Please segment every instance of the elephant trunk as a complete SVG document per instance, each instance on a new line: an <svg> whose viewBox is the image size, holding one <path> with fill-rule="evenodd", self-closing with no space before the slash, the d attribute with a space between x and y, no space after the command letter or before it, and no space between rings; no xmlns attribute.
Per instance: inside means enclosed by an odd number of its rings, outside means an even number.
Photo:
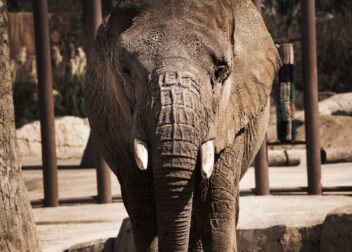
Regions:
<svg viewBox="0 0 352 252"><path fill-rule="evenodd" d="M155 105L159 111L158 116L155 121L154 133L151 140L152 144L151 149L157 214L159 245L159 251L188 251L189 234L191 218L192 202L194 187L194 176L197 157L202 141L202 135L201 130L204 119L202 115L204 114L201 109L200 97L197 83L190 73L166 73L158 76L158 99L154 100L158 105Z"/></svg>

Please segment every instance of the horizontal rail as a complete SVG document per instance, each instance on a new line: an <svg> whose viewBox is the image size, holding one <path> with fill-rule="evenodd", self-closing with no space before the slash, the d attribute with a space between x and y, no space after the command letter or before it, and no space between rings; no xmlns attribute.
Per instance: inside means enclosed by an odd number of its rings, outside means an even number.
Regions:
<svg viewBox="0 0 352 252"><path fill-rule="evenodd" d="M274 43L276 44L289 43L301 42L302 41L302 37L296 36L298 37L286 38L278 38L274 39Z"/></svg>
<svg viewBox="0 0 352 252"><path fill-rule="evenodd" d="M79 165L57 165L57 168L60 169L64 170L67 169L95 169L97 168L89 167L82 167ZM22 170L41 170L43 169L43 165L23 165L22 168Z"/></svg>
<svg viewBox="0 0 352 252"><path fill-rule="evenodd" d="M85 196L83 197L77 197L65 198L59 199L59 204L62 205L82 204L88 204L97 203L98 201L98 196ZM32 207L40 207L44 205L44 200L42 199L35 199L37 200L30 200ZM112 197L112 201L115 202L122 202L122 196L120 195L113 195Z"/></svg>
<svg viewBox="0 0 352 252"><path fill-rule="evenodd" d="M84 204L97 203L97 196L86 196L84 197L79 197L65 198L59 199L59 205ZM293 193L308 193L308 187L277 187L275 188L270 188L270 194ZM352 192L352 186L336 186L334 187L323 187L323 192L329 193L334 192ZM240 195L243 196L251 195L255 195L256 191L254 187L249 189L244 189L240 190ZM44 205L44 199L38 199L36 200L31 200L31 205L34 207L40 207ZM118 194L112 196L113 202L122 202L122 196Z"/></svg>
<svg viewBox="0 0 352 252"><path fill-rule="evenodd" d="M282 145L305 145L306 143L306 141L280 141L276 142L267 142L267 145L273 146Z"/></svg>
<svg viewBox="0 0 352 252"><path fill-rule="evenodd" d="M352 186L339 186L335 187L323 187L322 190L324 192L352 192Z"/></svg>
<svg viewBox="0 0 352 252"><path fill-rule="evenodd" d="M295 193L308 193L308 187L276 187L274 188L270 188L270 193L273 194ZM336 186L334 187L323 187L322 189L323 193L340 192L352 192L352 186ZM244 189L240 190L240 195L244 196L247 195L253 195L257 194L255 188L252 188L248 189Z"/></svg>

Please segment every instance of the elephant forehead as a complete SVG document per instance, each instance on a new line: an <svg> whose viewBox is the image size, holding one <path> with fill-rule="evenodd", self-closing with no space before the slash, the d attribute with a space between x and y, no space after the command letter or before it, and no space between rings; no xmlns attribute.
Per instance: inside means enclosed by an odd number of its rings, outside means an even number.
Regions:
<svg viewBox="0 0 352 252"><path fill-rule="evenodd" d="M159 1L151 1L149 6L141 8L142 10L133 19L130 26L120 36L120 45L132 54L145 59L151 59L155 58L160 59L161 56L178 57L189 57L198 59L205 55L209 54L209 50L216 53L227 50L226 46L230 44L233 25L232 13L229 8L225 8L225 5L219 4L220 1L168 1L168 4L161 0L159 4L151 4Z"/></svg>

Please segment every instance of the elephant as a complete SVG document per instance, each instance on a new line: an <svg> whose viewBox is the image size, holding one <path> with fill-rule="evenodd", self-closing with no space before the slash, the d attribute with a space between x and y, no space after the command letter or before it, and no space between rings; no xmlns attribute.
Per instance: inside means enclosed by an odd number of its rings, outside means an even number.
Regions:
<svg viewBox="0 0 352 252"><path fill-rule="evenodd" d="M237 244L235 233L239 209L239 182L259 148L266 132L269 114L269 102L272 84L280 64L277 49L258 11L250 0L121 0L98 28L93 56L88 68L85 90L85 105L93 136L96 140L99 151L119 181L124 205L130 218L136 251L236 251Z"/></svg>

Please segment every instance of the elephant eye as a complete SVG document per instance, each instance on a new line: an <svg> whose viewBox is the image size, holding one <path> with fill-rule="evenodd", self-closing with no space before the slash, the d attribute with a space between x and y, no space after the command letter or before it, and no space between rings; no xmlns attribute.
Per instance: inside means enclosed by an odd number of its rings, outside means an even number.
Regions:
<svg viewBox="0 0 352 252"><path fill-rule="evenodd" d="M225 62L224 64L218 65L215 69L214 75L216 79L217 82L221 82L225 81L229 74L229 68L227 64Z"/></svg>
<svg viewBox="0 0 352 252"><path fill-rule="evenodd" d="M132 75L131 74L130 69L128 67L124 66L123 68L122 66L122 72L128 76Z"/></svg>

